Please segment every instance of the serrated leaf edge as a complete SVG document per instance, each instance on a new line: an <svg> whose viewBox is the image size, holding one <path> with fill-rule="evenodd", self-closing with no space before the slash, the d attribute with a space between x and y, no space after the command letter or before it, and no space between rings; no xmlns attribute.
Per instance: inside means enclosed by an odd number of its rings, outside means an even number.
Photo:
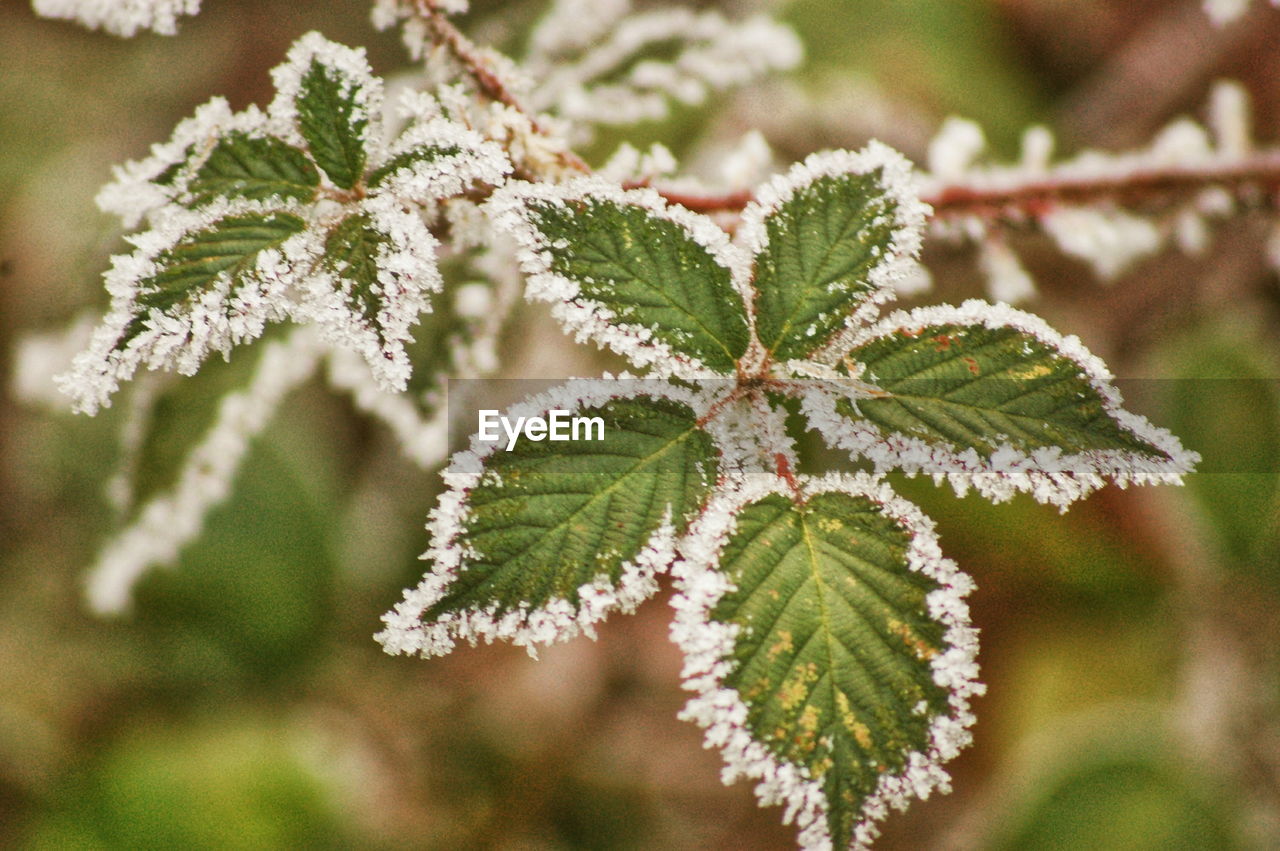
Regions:
<svg viewBox="0 0 1280 851"><path fill-rule="evenodd" d="M348 83L357 112L356 116L367 120L361 143L366 153L366 163L383 159L382 116L384 85L382 79L374 75L363 48L353 48L328 39L318 32L312 31L302 36L290 47L285 62L270 71L277 94L268 107L268 113L278 125L278 136L297 147L310 149L299 128L296 99L300 93L303 79L314 61L336 71Z"/></svg>
<svg viewBox="0 0 1280 851"><path fill-rule="evenodd" d="M1115 448L1071 453L1054 446L1027 452L1005 443L986 462L973 448L960 453L914 436L885 431L867 420L852 421L836 412L839 397L816 385L802 400L801 407L811 429L820 433L828 444L874 463L876 473L897 469L911 476L924 473L940 484L945 479L961 497L972 487L995 503L1006 501L1021 491L1065 511L1070 504L1105 485L1108 478L1117 485L1179 484L1201 459L1197 453L1184 449L1176 435L1123 408L1123 400L1107 367L1074 336L1063 336L1038 317L1002 304L973 299L956 306L940 305L895 312L863 330L848 343L851 349L901 330L940 324L980 325L991 329L1014 328L1077 364L1103 403L1104 410L1129 432L1167 454L1164 461Z"/></svg>
<svg viewBox="0 0 1280 851"><path fill-rule="evenodd" d="M127 228L132 228L184 195L189 181L219 141L227 135L237 132L254 137L281 136L282 126L252 104L241 112L233 113L224 97L214 97L177 124L169 140L151 145L149 157L112 167L112 180L103 186L94 200L102 211L120 216ZM177 174L171 184L163 186L155 182L166 170L177 167Z"/></svg>
<svg viewBox="0 0 1280 851"><path fill-rule="evenodd" d="M776 175L756 190L755 197L744 210L733 243L753 258L768 248L767 220L793 198L798 191L823 178L867 174L882 168L884 194L894 201L893 237L877 264L869 272L868 281L874 288L846 318L845 329L856 329L872 318L880 305L894 297L896 283L907 277L916 268L916 260L921 248L926 217L931 213L931 208L919 200L912 174L912 166L901 154L884 144L874 140L859 151L836 150L814 153L782 174ZM839 354L832 349L843 334L838 330L829 343L811 357L817 360L827 360ZM754 286L747 302L754 305Z"/></svg>
<svg viewBox="0 0 1280 851"><path fill-rule="evenodd" d="M427 161L419 161L394 170L385 176L376 188L375 192L422 204L460 194L466 187L476 182L497 186L503 183L512 170L512 165L501 146L459 123L443 117L436 117L413 124L405 130L379 161L379 166L418 148L457 148L458 152Z"/></svg>
<svg viewBox="0 0 1280 851"><path fill-rule="evenodd" d="M832 840L827 825L828 802L820 783L809 776L807 768L781 760L752 736L745 724L749 709L737 691L724 683L733 668L732 655L739 627L712 621L709 614L732 585L718 567L721 553L736 529L738 512L772 493L796 498L790 483L775 475L751 474L716 496L678 544L679 558L671 569L676 589L671 637L684 653L683 687L695 693L679 715L705 729L705 746L720 748L726 763L721 777L727 785L741 778L759 780L754 790L762 806L784 804L784 823L796 822L803 849L832 849ZM926 799L933 790L949 792L949 776L941 766L970 743L973 717L968 700L986 691L977 678L977 630L971 625L965 596L975 588L971 579L941 554L933 522L877 478L862 473L833 475L799 480L805 498L829 491L867 497L883 506L887 515L902 524L912 535L906 555L908 568L933 578L941 586L925 597L929 615L943 625L945 650L930 661L934 682L948 691L949 714L935 716L930 723L928 748L908 755L903 773L882 775L875 791L864 802L861 821L855 829L852 848L864 848L880 833L875 825L891 808L904 809L912 798Z"/></svg>
<svg viewBox="0 0 1280 851"><path fill-rule="evenodd" d="M512 182L492 196L484 208L497 228L513 235L519 247L517 258L527 277L527 298L552 304L551 313L580 342L589 340L626 358L637 368L649 368L651 375L687 378L712 377L719 375L693 356L677 352L668 344L654 338L651 328L616 321L613 312L598 302L582 297L578 283L552 271L551 245L532 222L526 204L532 200L556 204L590 200L635 207L679 226L720 265L729 270L734 289L745 298L749 292L749 260L709 218L667 203L656 191L646 188L625 190L599 177L581 177L559 184Z"/></svg>
<svg viewBox="0 0 1280 851"><path fill-rule="evenodd" d="M208 354L260 337L267 323L288 318L286 291L297 283L299 263L294 262L308 234L307 228L287 238L279 246L258 252L253 270L242 275L247 285L227 304L232 279L225 272L214 287L199 297L192 310L181 316L168 316L149 310L144 329L122 349L115 348L131 321L142 315L138 307L139 284L157 272L156 260L186 237L230 216L253 215L268 217L279 213L306 219L306 209L295 203L282 204L243 200L218 200L197 210L174 209L149 230L126 237L136 248L132 253L112 256L112 267L104 273L105 288L112 297L108 311L94 331L88 347L76 356L70 370L55 378L60 389L74 400L74 410L90 414L109 404L110 396L142 366L155 370L172 365L180 374L193 375ZM229 307L234 319L210 319L226 313L218 308Z"/></svg>
<svg viewBox="0 0 1280 851"><path fill-rule="evenodd" d="M393 196L380 194L369 197L350 208L348 216L368 215L374 229L388 238L388 244L379 246L376 259L380 306L376 319L376 329L350 304L351 280L317 265L301 281L303 299L296 316L318 323L330 343L358 352L368 364L379 387L389 392L402 392L406 387L412 369L404 344L412 339L411 329L420 315L431 310L428 295L443 289L443 280L436 264L437 242L417 211L407 210ZM324 254L324 236L312 227L309 237L309 256L319 257Z"/></svg>
<svg viewBox="0 0 1280 851"><path fill-rule="evenodd" d="M459 542L467 512L469 493L484 477L484 459L500 449L498 442L484 443L473 433L469 449L456 453L442 475L447 487L429 518L430 546L421 558L433 565L417 587L405 590L404 599L382 618L386 627L374 636L388 653L434 656L450 653L459 638L473 644L504 639L536 655L536 646L562 642L583 633L594 638L594 625L616 610L629 612L657 591L656 576L674 560L676 536L669 510L666 521L655 530L639 553L623 566L617 586L603 575L579 588L580 608L561 598L539 607L523 606L502 616L495 616L496 607L451 613L429 623L423 621L423 614L445 596L468 557L475 555ZM520 402L505 413L508 418L543 415L554 407L572 412L637 395L631 380L576 380ZM708 402L704 394L663 382L647 381L645 394L685 404L697 414Z"/></svg>

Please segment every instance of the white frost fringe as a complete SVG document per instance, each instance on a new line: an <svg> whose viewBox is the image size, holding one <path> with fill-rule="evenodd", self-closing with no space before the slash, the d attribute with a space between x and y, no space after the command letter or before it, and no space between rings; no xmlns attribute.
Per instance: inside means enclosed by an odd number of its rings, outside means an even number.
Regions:
<svg viewBox="0 0 1280 851"><path fill-rule="evenodd" d="M757 256L768 247L768 221L806 187L822 179L880 172L879 188L892 203L893 217L890 241L879 253L878 261L867 275L872 291L861 297L862 301L846 318L845 329L854 329L873 315L879 305L895 295L897 284L910 276L916 268L915 258L919 254L925 220L931 208L919 201L912 178L911 165L902 155L882 143L873 141L859 152L830 151L813 154L758 189L755 198L744 210L734 241L748 255ZM806 330L811 334L817 330L812 327ZM837 341L844 334L836 332Z"/></svg>
<svg viewBox="0 0 1280 851"><path fill-rule="evenodd" d="M499 617L496 604L484 610L473 609L448 613L430 623L423 622L423 613L446 596L455 579L475 555L459 540L465 529L469 492L485 478L484 459L499 449L500 441L485 443L473 434L470 449L456 453L443 475L447 488L429 518L430 546L422 558L432 563L432 569L416 588L406 590L403 601L382 617L386 627L374 637L392 654L444 655L452 650L458 638L473 643L506 639L536 655L536 646L565 641L582 632L594 637L593 626L615 610L630 612L657 590L656 576L674 560L675 533L670 512L639 553L623 567L617 584L602 574L578 589L580 601L577 607L563 598L536 609L525 604ZM606 379L573 381L512 407L505 415L511 420L523 416L543 416L552 409L575 411L637 395L632 381ZM663 382L649 381L643 394L687 404L695 413L706 410L707 396Z"/></svg>
<svg viewBox="0 0 1280 851"><path fill-rule="evenodd" d="M960 496L972 487L994 502L1004 502L1020 491L1029 493L1038 501L1055 505L1064 511L1072 502L1105 485L1105 476L1122 488L1132 484L1179 484L1199 460L1199 454L1185 450L1173 434L1122 408L1123 401L1105 365L1074 336L1064 337L1036 316L1002 305L970 299L959 306L942 305L896 312L860 332L851 343L851 349L902 330L948 324L985 326L992 329L1013 328L1034 338L1059 355L1074 362L1102 400L1105 412L1133 435L1167 454L1165 461L1122 450L1091 450L1070 455L1053 446L1026 452L1006 443L984 460L973 448L960 452L902 433L886 433L870 422L845 418L836 411L837 397L816 387L801 402L811 429L818 431L830 445L873 462L877 473L897 468L910 475L921 473L932 476L936 482L949 481Z"/></svg>
<svg viewBox="0 0 1280 851"><path fill-rule="evenodd" d="M710 613L732 586L718 566L723 549L736 531L737 516L744 508L773 493L793 497L789 485L780 477L760 474L741 479L736 489L717 496L678 544L680 559L671 567L678 593L671 600L676 612L671 636L684 653L684 688L696 693L679 716L706 729L705 746L721 748L727 764L721 776L726 784L742 778L759 780L755 792L762 805L785 804L784 822L798 824L803 849L832 849L827 817L830 806L820 784L804 767L781 760L752 736L746 724L749 709L738 692L724 684L733 667L732 655L740 627L711 620ZM969 698L985 693L985 685L977 681L977 630L970 625L965 596L973 590L973 581L941 554L932 521L878 480L861 473L852 475L830 474L818 479L802 479L801 489L808 496L830 491L866 497L883 506L886 514L907 529L912 539L906 554L908 568L935 579L941 586L925 597L929 615L943 625L945 650L931 661L934 683L948 691L949 713L931 719L928 747L908 755L903 773L882 775L877 788L862 805L862 820L855 829L853 847L864 848L879 834L874 822L883 819L891 807L902 810L913 797L924 799L934 790L949 791L949 777L941 766L971 742Z"/></svg>
<svg viewBox="0 0 1280 851"><path fill-rule="evenodd" d="M552 304L552 314L581 341L590 340L625 357L637 368L648 368L654 376L715 377L702 362L689 355L677 352L668 344L655 338L651 329L642 325L620 323L608 308L581 295L580 284L552 270L552 251L565 247L551 242L534 224L529 207L530 202L556 205L587 201L641 209L654 218L669 221L679 226L714 262L728 270L736 289L744 294L749 286L750 262L711 219L668 204L654 189L621 190L617 185L596 177L584 177L557 184L513 182L495 194L484 208L498 229L510 233L519 245L518 260L527 277L527 298Z"/></svg>

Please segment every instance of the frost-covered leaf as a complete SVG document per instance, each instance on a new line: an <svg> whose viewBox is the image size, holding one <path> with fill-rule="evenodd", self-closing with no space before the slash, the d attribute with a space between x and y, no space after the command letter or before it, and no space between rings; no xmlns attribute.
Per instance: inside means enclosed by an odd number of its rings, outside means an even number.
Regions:
<svg viewBox="0 0 1280 851"><path fill-rule="evenodd" d="M296 264L287 259L306 224L300 216L246 201L231 205L221 201L196 211L176 209L161 226L132 238L138 248L133 254L116 256L105 280L113 301L109 312L95 332L88 349L76 357L71 371L57 378L61 390L74 398L78 409L92 414L140 366L175 369L182 374L193 374L210 351L228 351L231 346L259 337L268 323L286 318L293 307L285 296L294 276Z"/></svg>
<svg viewBox="0 0 1280 851"><path fill-rule="evenodd" d="M499 224L513 232L525 250L521 259L532 296L553 304L553 313L582 339L590 339L627 357L638 366L653 365L658 372L684 374L707 369L730 373L749 345L748 323L738 282L743 278L740 254L710 220L668 205L655 193L647 190L623 191L604 181L584 178L561 185L515 184L495 196L489 207Z"/></svg>
<svg viewBox="0 0 1280 851"><path fill-rule="evenodd" d="M336 186L345 189L353 188L363 177L370 146L379 130L370 124L382 107L382 82L373 75L362 49L353 49L331 42L313 31L299 39L290 51L287 63L272 71L278 94L269 111L282 120L294 119L313 159Z"/></svg>
<svg viewBox="0 0 1280 851"><path fill-rule="evenodd" d="M196 205L220 196L263 200L274 197L307 201L314 197L320 179L316 168L302 151L276 138L267 136L254 137L241 132L233 132L220 139L187 185L187 190ZM182 164L178 163L155 178L155 182L163 185Z"/></svg>
<svg viewBox="0 0 1280 851"><path fill-rule="evenodd" d="M811 425L832 443L873 461L878 470L897 468L949 480L961 494L970 486L999 502L1022 490L1039 500L1063 506L1101 486L1107 476L1119 484L1177 482L1197 461L1170 433L1125 410L1106 368L1073 337L1063 338L1034 316L1002 306L972 300L959 307L942 306L895 313L863 332L847 355L845 363L861 365L861 379L888 394L877 398L848 398L823 391L810 393L804 403Z"/></svg>
<svg viewBox="0 0 1280 851"><path fill-rule="evenodd" d="M190 233L156 258L155 273L141 280L136 298L137 313L117 342L117 348L124 348L149 325L194 306L213 289L228 285L233 295L244 282L243 275L254 271L260 252L278 247L287 239L303 230L305 223L299 216L287 213L228 215L215 221L211 226Z"/></svg>
<svg viewBox="0 0 1280 851"><path fill-rule="evenodd" d="M389 237L376 228L368 214L355 214L341 221L330 231L325 243L322 264L343 282L343 293L349 306L371 327L381 343L385 343L385 336L378 323L378 315L381 308L379 293L378 257L386 251Z"/></svg>
<svg viewBox="0 0 1280 851"><path fill-rule="evenodd" d="M798 821L802 848L841 848L868 843L888 809L949 785L941 765L969 742L969 697L984 690L975 680L977 643L964 600L973 583L940 554L931 522L882 484L864 476L801 480L797 494L780 478L761 476L713 502L680 545L673 637L686 653L685 686L696 693L682 715L707 729L707 742L724 750L726 783L741 777L761 780L756 791L763 804L785 803L787 820Z"/></svg>
<svg viewBox="0 0 1280 851"><path fill-rule="evenodd" d="M429 308L428 294L441 289L441 279L435 260L436 242L417 214L403 210L395 199L377 194L365 200L355 212L335 224L325 236L318 268L306 279L305 303L299 314L318 323L332 342L360 353L372 368L374 377L384 389L398 391L405 389L411 369L404 346L412 337L411 328Z"/></svg>
<svg viewBox="0 0 1280 851"><path fill-rule="evenodd" d="M455 145L420 145L396 154L370 173L367 184L372 188L377 188L391 175L401 170L409 170L420 164L437 162L448 157L456 157L462 150Z"/></svg>
<svg viewBox="0 0 1280 851"><path fill-rule="evenodd" d="M628 612L656 590L655 573L665 569L673 557L674 541L711 492L719 465L711 437L698 425L694 396L674 388L642 393L630 382L589 382L563 387L504 413L511 428L519 428L519 417L546 417L556 409L571 417L600 418L572 440L541 440L527 434L513 441L496 423L494 443L474 437L471 450L457 454L444 477L449 487L432 515L431 571L385 619L387 628L377 637L390 652L447 653L457 640L508 638L522 646L555 642L587 629L617 608Z"/></svg>
<svg viewBox="0 0 1280 851"><path fill-rule="evenodd" d="M909 165L900 155L885 146L874 143L859 153L841 151L815 154L763 187L744 213L738 241L755 255L756 325L760 340L779 362L809 356L868 309L892 295L892 284L907 273L919 248L926 207L918 201L911 185Z"/></svg>
<svg viewBox="0 0 1280 851"><path fill-rule="evenodd" d="M367 182L370 189L394 195L402 199L423 204L463 192L470 184L477 182L494 186L501 184L511 169L511 164L501 146L459 123L443 117L436 117L413 124L405 130L390 148L385 159L370 172Z"/></svg>

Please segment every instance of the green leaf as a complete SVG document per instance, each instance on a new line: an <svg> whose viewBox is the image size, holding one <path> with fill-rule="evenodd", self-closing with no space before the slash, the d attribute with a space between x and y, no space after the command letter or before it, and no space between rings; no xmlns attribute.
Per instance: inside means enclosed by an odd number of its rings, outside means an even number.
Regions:
<svg viewBox="0 0 1280 851"><path fill-rule="evenodd" d="M755 250L756 326L761 342L777 361L808 357L848 324L858 308L882 298L891 279L899 274L902 258L915 253L923 220L916 200L904 193L906 164L888 149L877 147L859 154L841 152L813 157L793 170L780 201L744 211L743 241Z"/></svg>
<svg viewBox="0 0 1280 851"><path fill-rule="evenodd" d="M1184 451L1174 436L1124 409L1103 365L1072 338L1063 338L1035 317L1006 307L971 301L959 307L934 307L892 315L867 332L845 358L845 370L856 364L862 368L861 379L879 389L876 397L865 398L851 381L848 396L814 391L803 402L810 424L832 444L873 461L878 470L898 468L949 479L960 493L971 485L996 502L1020 491L1031 492L1036 499L1063 507L1101 485L1104 475L1120 483L1178 482L1198 458Z"/></svg>
<svg viewBox="0 0 1280 851"><path fill-rule="evenodd" d="M259 254L264 250L276 247L305 227L304 220L292 213L230 215L222 218L209 227L190 233L156 259L157 273L140 282L136 300L138 313L125 330L115 347L122 348L141 331L149 311L174 312L212 286L225 274L235 279L253 270Z"/></svg>
<svg viewBox="0 0 1280 851"><path fill-rule="evenodd" d="M597 404L542 403L517 409L527 415L558 408L582 417L599 417L603 426L592 438L555 442L521 437L509 452L505 435L488 455L463 454L446 475L462 498L446 496L436 513L430 557L437 563L422 587L432 589L426 600L412 592L381 637L390 650L415 650L428 654L448 652L455 637L511 638L518 644L544 643L568 637L617 608L629 609L656 590L651 575L667 566L675 536L683 532L692 513L702 505L716 479L718 465L713 444L686 403L644 394Z"/></svg>
<svg viewBox="0 0 1280 851"><path fill-rule="evenodd" d="M460 147L449 145L422 145L400 153L392 157L383 164L371 172L367 182L371 189L379 187L384 181L399 170L411 168L418 163L431 162L451 156L456 156L461 153Z"/></svg>
<svg viewBox="0 0 1280 851"><path fill-rule="evenodd" d="M307 201L313 198L320 179L316 168L302 151L273 137L255 137L237 132L220 139L187 187L197 206L220 196L263 200L274 197Z"/></svg>
<svg viewBox="0 0 1280 851"><path fill-rule="evenodd" d="M936 541L921 521L906 522L884 503L893 495L864 479L853 479L813 494L769 493L732 508L733 525L720 551L719 568L728 584L721 597L706 604L708 629L733 628L724 656L728 670L714 687L699 686L704 699L719 704L720 718L701 719L693 702L685 717L743 727L776 763L771 779L725 729L709 731L708 739L725 740L730 772L743 772L780 786L765 798L785 801L802 810L799 821L819 820L834 848L849 848L859 824L874 818L888 796L899 804L941 781L941 772L911 755L927 755L930 764L949 757L968 740L962 730L947 744L936 741L935 720L948 715L962 727L968 722L966 697L982 688L971 681L973 644L967 627L954 631L966 614L961 598L970 584L936 555ZM745 709L745 719L724 705L721 690L730 688ZM803 787L811 784L822 796L817 807ZM806 773L797 777L780 766L800 768ZM886 778L902 778L902 784L881 785ZM970 642L957 650L951 642Z"/></svg>
<svg viewBox="0 0 1280 851"><path fill-rule="evenodd" d="M336 69L314 58L302 79L296 102L300 129L315 161L338 187L349 189L356 185L363 173L366 159L365 144L368 116L363 105L358 103L359 83Z"/></svg>
<svg viewBox="0 0 1280 851"><path fill-rule="evenodd" d="M729 266L713 252L715 227L704 221L663 207L648 197L629 193L615 198L592 197L592 190L569 187L564 198L524 198L522 219L534 230L529 242L539 250L525 270L532 273L530 292L541 299L562 304L568 300L573 309L564 315L566 323L642 364L653 361L638 354L657 344L716 371L732 373L750 341L743 299L732 283ZM617 337L623 324L632 341L620 343Z"/></svg>
<svg viewBox="0 0 1280 851"><path fill-rule="evenodd" d="M338 223L330 232L326 240L322 265L349 283L347 303L368 322L382 342L383 334L378 319L382 304L377 288L379 283L377 259L380 250L390 242L390 238L375 227L370 216L362 213L350 216Z"/></svg>
<svg viewBox="0 0 1280 851"><path fill-rule="evenodd" d="M1104 399L1079 364L1040 340L1016 328L946 323L904 329L878 338L849 352L848 358L865 366L864 378L888 393L888 397L861 400L841 402L840 410L851 417L859 415L886 430L918 436L931 443L942 443L958 451L973 448L985 459L1005 442L1024 450L1056 446L1072 452L1117 448L1164 459L1166 453L1121 425L1107 409Z"/></svg>

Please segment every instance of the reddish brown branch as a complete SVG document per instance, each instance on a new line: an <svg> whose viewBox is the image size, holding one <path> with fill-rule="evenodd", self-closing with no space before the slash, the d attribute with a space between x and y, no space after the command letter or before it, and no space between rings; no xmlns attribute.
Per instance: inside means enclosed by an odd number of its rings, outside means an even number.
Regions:
<svg viewBox="0 0 1280 851"><path fill-rule="evenodd" d="M1083 205L1110 202L1126 206L1155 205L1186 197L1204 189L1220 187L1238 198L1255 191L1273 204L1280 193L1280 152L1271 151L1218 167L1141 170L1116 177L1043 179L1003 189L983 189L964 186L950 186L923 198L933 209L932 220L965 216L1019 220L1038 216L1060 204ZM746 190L716 196L658 190L665 199L694 211L704 213L741 211L750 201L753 195ZM626 185L632 187L649 185L643 181Z"/></svg>
<svg viewBox="0 0 1280 851"><path fill-rule="evenodd" d="M1166 204L1210 188L1223 188L1239 199L1252 192L1261 194L1259 200L1273 199L1280 190L1280 152L1268 152L1220 166L1197 168L1148 169L1114 177L1047 179L1005 189L977 189L961 186L947 187L936 194L922 199L933 207L933 219L972 215L994 218L1034 217L1060 204L1081 205L1110 202L1129 207Z"/></svg>

